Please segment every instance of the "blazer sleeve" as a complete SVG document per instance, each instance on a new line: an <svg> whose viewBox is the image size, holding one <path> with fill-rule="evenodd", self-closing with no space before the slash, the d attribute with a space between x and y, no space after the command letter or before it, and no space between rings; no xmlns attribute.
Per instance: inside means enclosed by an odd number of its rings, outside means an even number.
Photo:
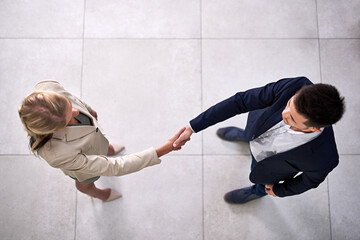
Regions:
<svg viewBox="0 0 360 240"><path fill-rule="evenodd" d="M79 172L83 174L87 174L97 176L119 176L128 174L139 171L144 168L150 166L155 165L160 163L161 161L158 157L156 152L154 148L150 148L143 151L133 154L111 158L103 155L87 155L79 153L72 157L68 156L67 155L66 159L64 154L58 156L63 159L53 159L51 163L49 163L52 167L59 168L66 171L75 172Z"/></svg>
<svg viewBox="0 0 360 240"><path fill-rule="evenodd" d="M313 188L317 188L325 179L328 174L333 168L329 169L326 169L321 171L311 172L304 172L300 174L294 178L287 180L282 183L278 183L274 184L273 188L273 192L279 197L285 197L300 194Z"/></svg>
<svg viewBox="0 0 360 240"><path fill-rule="evenodd" d="M312 83L305 77L300 77L296 78L288 78L277 81L258 88L254 88L243 92L238 92L233 96L211 107L189 122L194 132L198 132L218 123L230 118L238 114L244 113L255 110L264 108L270 106L286 92L289 88L298 89L305 85Z"/></svg>

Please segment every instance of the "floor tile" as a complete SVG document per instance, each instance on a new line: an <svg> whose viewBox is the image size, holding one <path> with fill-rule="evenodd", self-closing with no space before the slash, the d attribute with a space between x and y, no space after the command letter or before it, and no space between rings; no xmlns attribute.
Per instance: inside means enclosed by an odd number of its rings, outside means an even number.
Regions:
<svg viewBox="0 0 360 240"><path fill-rule="evenodd" d="M2 0L0 5L0 110L2 117L0 148L0 181L2 179L0 209L0 239L135 239L263 240L314 239L358 239L360 210L356 201L358 194L345 186L355 186L360 153L359 127L355 123L358 117L360 98L354 93L360 88L359 19L360 2L356 0L341 1L329 0L275 0L270 3L263 0L224 1L210 0L185 0L181 1L159 0L106 1L84 0L23 1ZM96 183L101 187L114 187L123 194L123 198L106 204L76 191L73 181L59 170L51 168L47 163L32 156L28 148L28 141L16 111L23 98L32 91L37 82L44 79L56 79L69 91L89 103L99 113L99 120L110 140L126 145L125 154L137 152L150 146L159 147L182 126L212 105L231 96L237 92L264 85L282 78L306 76L315 83L322 82L335 85L346 99L346 114L334 127L341 163L318 188L297 196L285 198L265 197L242 206L230 205L224 202L223 195L230 190L250 185L249 176L250 161L248 144L222 141L215 134L219 127L232 126L245 127L247 113L234 117L193 135L183 150L164 156L161 164L123 177L103 177Z"/></svg>
<svg viewBox="0 0 360 240"><path fill-rule="evenodd" d="M334 127L339 152L345 154L360 154L360 140L358 136L360 131L360 127L358 124L354 124L359 119L360 103L360 96L356 93L360 88L360 54L358 50L360 47L360 40L321 40L321 62L323 82L326 83L331 84L337 87L341 95L345 97L346 111L343 117Z"/></svg>
<svg viewBox="0 0 360 240"><path fill-rule="evenodd" d="M233 95L237 92L243 91L285 78L289 77L306 76L314 82L320 82L319 59L318 44L316 40L204 40L202 46L203 104L204 110L221 101ZM215 133L217 128L231 125L241 127L246 127L246 114L237 116L203 131L204 145L204 154L248 154L248 149L238 144L227 143L217 138Z"/></svg>
<svg viewBox="0 0 360 240"><path fill-rule="evenodd" d="M248 178L250 166L250 156L204 156L204 239L209 240L225 239L229 240L236 239L250 240L263 239L330 239L329 213L327 185L326 181L321 184L318 188L306 192L301 195L284 198L275 198L270 196L266 196L243 205L229 205L223 200L223 196L226 192L251 185Z"/></svg>
<svg viewBox="0 0 360 240"><path fill-rule="evenodd" d="M225 2L213 0L202 1L202 37L219 38L313 38L317 37L316 6L314 1L306 0L297 0L293 1L279 0L269 2L265 0L248 0L242 1L230 0Z"/></svg>
<svg viewBox="0 0 360 240"><path fill-rule="evenodd" d="M83 24L84 0L62 0L44 1L40 0L24 1L2 0L0 3L0 37L5 38L78 38L83 36Z"/></svg>
<svg viewBox="0 0 360 240"><path fill-rule="evenodd" d="M357 178L360 167L360 155L344 155L340 157L340 161L339 165L329 176L330 211L331 215L332 239L341 239L354 240L359 239L360 231L359 227L360 223L359 217L360 215L360 208L358 202L360 195L358 191L353 191L353 186L357 186L358 183Z"/></svg>
<svg viewBox="0 0 360 240"><path fill-rule="evenodd" d="M162 0L149 1L145 0L124 1L110 0L105 5L102 1L88 0L86 5L85 37L125 38L199 38L200 34L200 2L196 0L184 0L180 1Z"/></svg>
<svg viewBox="0 0 360 240"><path fill-rule="evenodd" d="M0 179L2 183L0 187L1 199L0 210L1 214L0 219L0 233L1 239L73 239L75 228L75 202L76 194L73 180L67 177L59 170L51 168L47 163L34 157L26 156L0 156Z"/></svg>
<svg viewBox="0 0 360 240"><path fill-rule="evenodd" d="M112 187L119 190L123 195L121 199L107 203L103 203L99 200L94 200L83 194L78 195L77 227L76 232L77 240L88 239L155 239L202 239L202 164L201 157L166 156L160 165L147 168L139 172L124 176L108 178L102 177L99 181L99 186L104 187Z"/></svg>
<svg viewBox="0 0 360 240"><path fill-rule="evenodd" d="M318 0L317 3L319 27L319 34L320 38L360 38L360 13L360 1L356 0L341 1L331 0Z"/></svg>
<svg viewBox="0 0 360 240"><path fill-rule="evenodd" d="M150 146L158 147L163 144L182 127L188 124L189 120L196 114L200 112L201 106L200 55L199 42L194 40L86 40L85 45L83 91L84 100L98 112L100 122L111 141L117 141L126 146L126 153L131 153L142 150ZM180 154L201 154L201 135L195 135L189 144L187 144Z"/></svg>
<svg viewBox="0 0 360 240"><path fill-rule="evenodd" d="M81 51L82 47L81 40L11 40L0 39L0 82L1 102L0 111L7 114L2 114L2 119L5 124L1 124L0 129L4 136L0 141L0 154L29 154L26 134L23 128L17 112L17 109L24 97L33 92L36 83L45 79L55 79L62 83L64 87L78 96L80 95L81 71Z"/></svg>

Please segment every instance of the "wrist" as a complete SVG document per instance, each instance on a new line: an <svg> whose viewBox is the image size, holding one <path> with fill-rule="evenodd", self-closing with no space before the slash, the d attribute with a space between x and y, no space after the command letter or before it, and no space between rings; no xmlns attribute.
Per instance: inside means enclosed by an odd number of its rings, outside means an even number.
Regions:
<svg viewBox="0 0 360 240"><path fill-rule="evenodd" d="M190 124L186 126L186 130L190 132L192 133L190 134L194 133L194 131Z"/></svg>
<svg viewBox="0 0 360 240"><path fill-rule="evenodd" d="M172 143L168 141L168 142L161 146L157 148L156 147L156 152L158 156L159 157L160 157L172 151L173 149Z"/></svg>

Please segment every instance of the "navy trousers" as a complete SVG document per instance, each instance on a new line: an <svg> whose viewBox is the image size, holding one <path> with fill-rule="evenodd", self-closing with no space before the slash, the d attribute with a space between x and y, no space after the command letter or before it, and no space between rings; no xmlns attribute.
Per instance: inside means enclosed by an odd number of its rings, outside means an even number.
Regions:
<svg viewBox="0 0 360 240"><path fill-rule="evenodd" d="M251 187L253 188L251 190L253 194L255 194L259 196L264 196L268 194L265 191L265 185L261 184L255 184L255 185ZM251 166L251 170L253 170L253 169L257 163L257 162L251 153L252 161Z"/></svg>

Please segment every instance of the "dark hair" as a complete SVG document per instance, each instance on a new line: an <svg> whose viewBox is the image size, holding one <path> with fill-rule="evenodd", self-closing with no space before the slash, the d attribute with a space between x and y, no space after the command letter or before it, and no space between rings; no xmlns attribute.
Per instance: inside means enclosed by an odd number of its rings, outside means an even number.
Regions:
<svg viewBox="0 0 360 240"><path fill-rule="evenodd" d="M296 110L308 120L304 124L309 127L317 127L317 128L329 126L335 123L340 120L345 110L344 97L341 97L337 89L333 85L318 83L320 84L307 85L301 88L296 95L294 101Z"/></svg>

